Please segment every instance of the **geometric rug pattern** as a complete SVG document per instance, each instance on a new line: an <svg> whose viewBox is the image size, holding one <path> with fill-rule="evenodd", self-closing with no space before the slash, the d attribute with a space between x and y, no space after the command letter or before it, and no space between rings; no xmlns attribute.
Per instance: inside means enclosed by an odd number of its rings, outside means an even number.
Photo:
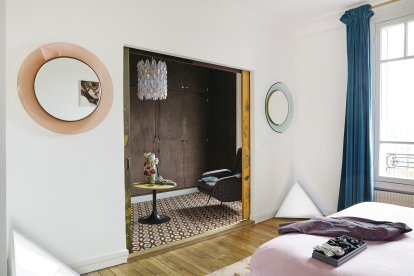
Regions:
<svg viewBox="0 0 414 276"><path fill-rule="evenodd" d="M132 240L133 252L139 251L186 238L207 231L241 221L242 207L241 201L223 203L220 207L220 202L212 197L206 206L209 196L200 192L157 200L157 209L159 214L168 216L172 219L166 223L154 225L142 224L138 222L138 219L144 216L150 215L152 211L152 201L138 203L132 204L132 212L131 216L132 228Z"/></svg>

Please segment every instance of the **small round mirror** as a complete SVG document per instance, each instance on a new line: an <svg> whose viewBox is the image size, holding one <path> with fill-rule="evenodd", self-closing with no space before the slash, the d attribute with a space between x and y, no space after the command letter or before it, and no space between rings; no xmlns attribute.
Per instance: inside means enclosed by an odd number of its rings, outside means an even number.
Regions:
<svg viewBox="0 0 414 276"><path fill-rule="evenodd" d="M268 111L270 119L275 125L279 125L283 124L286 120L288 116L289 110L289 104L286 96L283 91L277 90L270 95L268 102Z"/></svg>
<svg viewBox="0 0 414 276"><path fill-rule="evenodd" d="M68 57L59 57L46 62L39 70L35 78L34 87L35 94L38 101L42 108L50 115L58 119L65 121L76 121L84 119L94 112L98 105L101 97L101 85L98 77L94 71L85 63L77 59Z"/></svg>
<svg viewBox="0 0 414 276"><path fill-rule="evenodd" d="M275 131L281 133L287 130L291 124L294 110L294 105L292 95L289 89L285 84L279 82L272 85L269 90L266 96L265 105L265 115L270 127Z"/></svg>

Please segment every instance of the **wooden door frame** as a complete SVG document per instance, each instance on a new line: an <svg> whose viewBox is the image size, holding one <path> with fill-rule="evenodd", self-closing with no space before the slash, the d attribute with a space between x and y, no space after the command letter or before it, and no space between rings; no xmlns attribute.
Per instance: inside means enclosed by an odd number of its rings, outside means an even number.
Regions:
<svg viewBox="0 0 414 276"><path fill-rule="evenodd" d="M125 189L125 212L126 234L126 246L130 253L132 253L132 237L131 214L131 196L130 173L130 112L130 88L129 55L129 47L124 47L123 59L124 63L123 74L123 101L124 123L124 163L125 181L124 185Z"/></svg>
<svg viewBox="0 0 414 276"><path fill-rule="evenodd" d="M241 71L241 81L242 121L242 146L243 150L242 155L242 219L250 219L250 204L251 172L251 150L250 145L251 141L250 136L250 71ZM125 206L126 240L126 246L130 253L132 253L132 237L131 214L131 198L130 175L130 102L129 53L129 47L124 47L123 56L124 65L123 68L123 95L124 129L124 148L125 194ZM207 67L226 71L224 67L212 64L202 63ZM229 69L236 70L231 68L226 69Z"/></svg>
<svg viewBox="0 0 414 276"><path fill-rule="evenodd" d="M250 138L250 72L246 71L241 71L241 80L242 120L242 219L246 219L250 218L250 191L251 187L250 183L251 179L251 161Z"/></svg>

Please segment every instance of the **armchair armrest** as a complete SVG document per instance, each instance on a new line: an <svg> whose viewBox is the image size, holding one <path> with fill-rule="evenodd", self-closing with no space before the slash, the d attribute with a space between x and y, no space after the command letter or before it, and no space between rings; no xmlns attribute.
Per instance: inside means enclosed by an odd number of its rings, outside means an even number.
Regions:
<svg viewBox="0 0 414 276"><path fill-rule="evenodd" d="M202 178L207 177L216 177L220 179L221 178L231 176L231 171L227 169L223 169L221 170L217 170L203 173L202 176Z"/></svg>

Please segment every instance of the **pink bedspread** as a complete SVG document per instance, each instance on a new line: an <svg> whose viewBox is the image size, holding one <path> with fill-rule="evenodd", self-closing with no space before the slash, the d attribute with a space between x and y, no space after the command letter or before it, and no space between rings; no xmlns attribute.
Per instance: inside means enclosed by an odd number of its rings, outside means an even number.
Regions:
<svg viewBox="0 0 414 276"><path fill-rule="evenodd" d="M334 267L312 258L313 245L321 244L327 241L328 237L310 235L295 233L287 234L276 238L264 244L257 249L253 255L251 261L251 276L272 275L300 276L304 275L315 276L336 275L340 276L359 275L368 275L377 276L384 275L388 276L395 275L414 275L414 231L401 235L393 241L367 241L369 248L340 267ZM332 217L345 216L361 217L381 221L403 222L413 229L414 225L414 208L410 208L387 204L367 202L355 205L340 212L333 214Z"/></svg>

